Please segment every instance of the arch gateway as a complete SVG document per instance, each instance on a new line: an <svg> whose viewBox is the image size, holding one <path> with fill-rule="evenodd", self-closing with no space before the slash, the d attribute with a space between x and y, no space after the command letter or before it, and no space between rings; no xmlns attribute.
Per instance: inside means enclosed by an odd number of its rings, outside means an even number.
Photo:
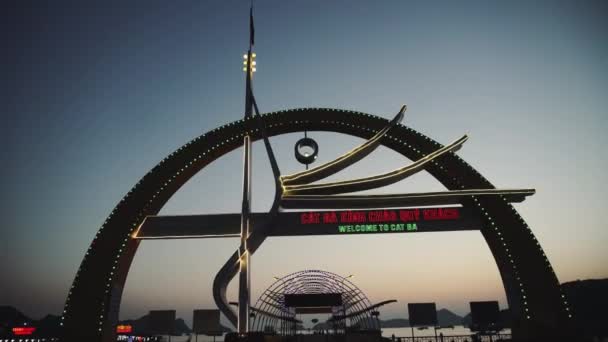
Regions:
<svg viewBox="0 0 608 342"><path fill-rule="evenodd" d="M491 183L451 150L428 137L412 129L373 115L351 111L320 108L306 108L289 110L247 117L215 129L196 138L169 155L145 175L118 203L97 233L84 256L68 294L61 319L65 341L115 341L115 331L123 288L133 259L143 238L140 231L147 218L153 218L176 191L200 170L225 154L243 146L243 137L250 137L250 142L283 134L306 131L320 131L340 133L374 141L401 154L411 160L426 161L413 172L424 169L447 188L445 194L428 193L417 196L405 196L380 199L376 207L388 207L437 204L459 204L464 212L478 223L473 229L478 229L488 245L495 260L502 279L513 321L513 340L521 341L558 339L569 328L571 315L569 306L550 263L530 228L510 203L522 200L534 191L502 191L495 189ZM219 307L232 322L238 319L228 306L225 297L225 285L239 272L239 261L244 255L237 252L218 274L214 286L214 297ZM257 222L285 219L289 213L273 212L270 218L253 213L249 247L240 253L253 254L266 236L281 235L271 229L256 235ZM317 196L316 208L362 208L351 195L350 200L334 206ZM229 227L214 230L208 227L205 232L197 231L196 236L215 235L238 236L239 228ZM298 196L284 196L279 203L283 207L298 207ZM239 215L217 221L240 223ZM176 231L185 236L193 230ZM434 154L443 148L445 153ZM290 235L306 234L301 231Z"/></svg>

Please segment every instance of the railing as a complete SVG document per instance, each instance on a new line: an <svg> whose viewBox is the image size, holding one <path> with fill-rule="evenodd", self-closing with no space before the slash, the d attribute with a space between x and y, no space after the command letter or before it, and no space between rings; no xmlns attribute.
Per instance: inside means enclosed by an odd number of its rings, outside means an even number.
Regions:
<svg viewBox="0 0 608 342"><path fill-rule="evenodd" d="M395 337L394 341L397 342L490 342L511 341L511 334L496 334L494 335L483 335L479 336L473 335L469 335L437 336L404 337Z"/></svg>

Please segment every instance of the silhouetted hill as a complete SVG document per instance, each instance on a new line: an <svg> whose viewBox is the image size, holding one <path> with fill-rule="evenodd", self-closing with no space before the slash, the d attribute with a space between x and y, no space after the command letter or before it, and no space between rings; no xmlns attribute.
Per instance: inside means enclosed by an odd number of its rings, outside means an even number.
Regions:
<svg viewBox="0 0 608 342"><path fill-rule="evenodd" d="M381 320L381 327L384 328L392 328L405 327L409 327L409 320L407 319L400 319L399 318L395 319Z"/></svg>
<svg viewBox="0 0 608 342"><path fill-rule="evenodd" d="M15 308L11 306L0 306L0 336L9 336L12 334L11 329L16 326L20 326L25 323L37 327L36 336L58 336L60 332L60 316L48 315L39 320L34 320L25 315ZM120 324L128 324L133 326L133 333L146 335L148 331L148 315L135 320L126 320L120 321ZM174 335L191 334L191 330L182 318L177 318L174 323ZM230 332L233 330L220 324L222 332Z"/></svg>
<svg viewBox="0 0 608 342"><path fill-rule="evenodd" d="M447 309L441 309L437 311L438 325L443 326L460 325L463 319L462 317L452 312ZM399 318L395 319L380 320L381 328L392 328L409 327L409 319L404 319ZM331 329L331 325L325 322L316 324L313 328L315 330L324 330ZM369 324L370 326L373 324Z"/></svg>
<svg viewBox="0 0 608 342"><path fill-rule="evenodd" d="M592 279L588 280L579 280L562 284L562 288L570 303L573 313L573 318L575 323L585 335L607 337L608 331L605 322L608 322L608 279ZM60 316L48 315L39 320L33 320L22 313L17 309L11 306L0 306L0 336L8 336L12 327L22 325L26 323L37 327L40 335L57 335L59 328ZM437 311L439 325L443 326L463 324L467 327L471 322L469 313L463 318L446 309L441 309ZM132 325L136 334L145 334L148 329L148 315L135 320L124 320L119 323ZM395 319L381 320L382 328L409 327L409 320L399 318ZM174 333L179 335L192 332L182 319L177 318L174 324ZM508 310L501 310L502 323L506 327L510 327L510 314ZM326 323L317 323L313 329L331 329L330 325ZM230 328L222 326L223 332L232 332Z"/></svg>
<svg viewBox="0 0 608 342"><path fill-rule="evenodd" d="M39 320L34 320L25 315L15 308L11 306L0 306L0 336L12 336L12 328L16 326L22 326L25 324L36 327L36 336L59 336L59 330L60 316L48 315Z"/></svg>
<svg viewBox="0 0 608 342"><path fill-rule="evenodd" d="M509 309L502 309L504 310L500 310L500 326L504 328L510 328L511 326L511 322L512 322ZM463 317L460 324L466 327L470 326L472 322L471 313L469 313Z"/></svg>
<svg viewBox="0 0 608 342"><path fill-rule="evenodd" d="M11 306L0 306L0 324L17 325L21 325L24 323L31 323L33 320L26 316L15 308Z"/></svg>
<svg viewBox="0 0 608 342"><path fill-rule="evenodd" d="M608 329L606 325L608 321L608 290L608 279L590 279L563 283L561 286L563 292L569 301L573 314L574 323L578 328L580 334L593 337L604 337L608 336ZM511 319L509 309L501 310L501 322L504 327L511 327ZM470 312L463 319L462 324L466 326L471 324Z"/></svg>
<svg viewBox="0 0 608 342"><path fill-rule="evenodd" d="M133 328L133 333L135 334L148 335L150 330L149 323L149 316L145 315L135 320L124 320L120 321L120 324L131 325ZM188 334L192 332L192 331L188 326L183 319L177 318L174 323L173 330L173 335L179 335ZM232 329L226 327L220 324L222 332L232 332Z"/></svg>
<svg viewBox="0 0 608 342"><path fill-rule="evenodd" d="M133 334L142 335L150 335L152 330L149 321L149 315L144 315L138 319L132 320L123 320L118 323L125 325L131 325L133 329ZM179 318L174 320L172 335L178 335L187 334L191 333L191 330L184 321L183 319Z"/></svg>
<svg viewBox="0 0 608 342"><path fill-rule="evenodd" d="M439 326L447 326L460 325L462 321L463 317L460 316L446 309L441 309L437 311L437 317Z"/></svg>
<svg viewBox="0 0 608 342"><path fill-rule="evenodd" d="M5 336L10 335L12 327L16 326L20 326L25 323L30 324L34 321L26 316L15 308L11 306L0 306L0 336Z"/></svg>
<svg viewBox="0 0 608 342"><path fill-rule="evenodd" d="M174 332L178 335L188 334L192 332L192 331L187 325L183 319L179 318L177 318L174 323Z"/></svg>

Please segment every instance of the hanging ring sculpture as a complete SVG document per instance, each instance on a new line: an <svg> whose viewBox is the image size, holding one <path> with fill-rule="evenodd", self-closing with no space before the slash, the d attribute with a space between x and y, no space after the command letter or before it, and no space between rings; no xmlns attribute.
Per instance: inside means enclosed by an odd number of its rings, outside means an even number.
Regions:
<svg viewBox="0 0 608 342"><path fill-rule="evenodd" d="M296 160L302 164L308 165L312 163L316 160L318 153L318 144L312 138L304 137L296 142L294 149L294 153ZM307 148L311 150L311 152L302 152L302 150Z"/></svg>

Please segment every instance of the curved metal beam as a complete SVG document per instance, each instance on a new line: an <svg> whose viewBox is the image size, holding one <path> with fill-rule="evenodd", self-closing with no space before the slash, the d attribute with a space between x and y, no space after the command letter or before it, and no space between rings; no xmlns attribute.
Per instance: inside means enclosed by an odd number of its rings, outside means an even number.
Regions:
<svg viewBox="0 0 608 342"><path fill-rule="evenodd" d="M502 196L506 202L520 202L524 200L526 196L534 195L535 189L472 189L470 190L458 190L437 192L417 193L370 195L337 195L333 196L319 195L304 195L284 196L281 200L281 207L288 209L354 209L369 208L442 205L462 204L470 200L472 196L484 197L485 196Z"/></svg>
<svg viewBox="0 0 608 342"><path fill-rule="evenodd" d="M456 152L468 138L466 135L452 143L441 148L427 155L408 165L390 172L373 176L345 181L317 184L312 184L292 185L284 186L284 195L330 195L362 191L383 187L400 181L424 169L424 166L431 162L442 155L449 152Z"/></svg>
<svg viewBox="0 0 608 342"><path fill-rule="evenodd" d="M334 160L311 169L290 175L281 176L281 181L284 186L310 183L330 176L346 168L367 156L377 148L380 144L381 140L386 134L390 130L401 122L408 106L403 105L395 117L383 128L367 141L361 145Z"/></svg>

